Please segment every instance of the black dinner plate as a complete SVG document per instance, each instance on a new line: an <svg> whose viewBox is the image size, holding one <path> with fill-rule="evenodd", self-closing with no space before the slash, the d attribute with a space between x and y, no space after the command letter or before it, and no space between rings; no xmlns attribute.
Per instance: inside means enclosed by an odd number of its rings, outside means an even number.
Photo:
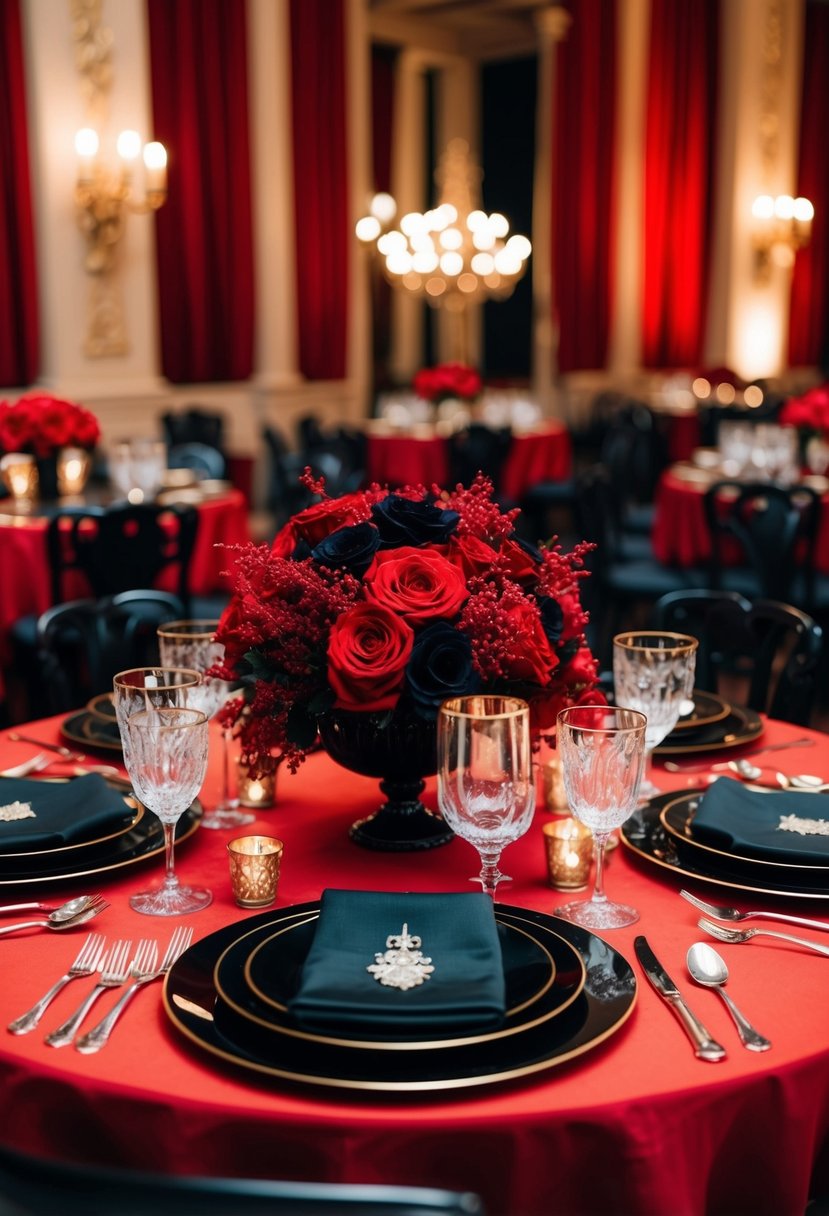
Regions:
<svg viewBox="0 0 829 1216"><path fill-rule="evenodd" d="M18 861L4 857L0 863L0 886L32 885L113 872L164 852L164 839L162 825L155 815L147 812L127 831L108 840L98 849L69 857L53 852L26 856L24 866ZM199 826L203 808L197 799L178 820L175 831L176 847L190 837Z"/></svg>
<svg viewBox="0 0 829 1216"><path fill-rule="evenodd" d="M294 1038L358 1050L432 1050L493 1041L550 1021L576 1001L585 984L585 969L579 952L561 936L534 926L517 926L504 917L497 925L504 964L507 1012L505 1025L493 1031L465 1035L441 1032L425 1038L422 1033L384 1034L374 1026L369 1036L356 1028L336 1036L300 1029L289 1016L286 1008L298 987L302 966L314 936L318 914L312 911L307 917L254 932L237 940L220 958L214 971L214 982L220 998L216 1008L216 1021L234 1037L234 1031L246 1032L243 1022Z"/></svg>
<svg viewBox="0 0 829 1216"><path fill-rule="evenodd" d="M689 713L681 718L672 734L681 733L683 738L688 731L696 731L700 729L723 721L732 711L730 704L717 694L695 689L692 694L693 708Z"/></svg>
<svg viewBox="0 0 829 1216"><path fill-rule="evenodd" d="M255 944L257 933L265 940L279 927L318 914L318 901L258 916L226 927L194 944L176 963L164 981L163 998L165 1011L175 1028L194 1045L227 1065L256 1074L262 1083L284 1082L368 1093L427 1093L500 1083L528 1077L572 1059L594 1048L620 1029L635 1005L637 984L631 965L606 942L580 927L539 912L495 904L497 922L524 930L545 941L552 934L575 948L585 967L585 986L576 1000L551 1022L528 1028L526 1032L481 1043L473 1035L469 1043L437 1051L350 1050L324 1043L283 1036L248 1022L219 1026L221 1004L214 980L215 967L222 955L243 936Z"/></svg>
<svg viewBox="0 0 829 1216"><path fill-rule="evenodd" d="M779 875L760 877L747 873L739 860L721 864L711 864L711 860L701 853L692 856L689 850L681 854L674 836L666 830L660 819L661 812L668 803L677 799L676 791L653 798L637 808L620 829L621 843L634 854L649 863L680 876L731 889L785 897L829 900L829 883L824 884L799 881L796 874L790 878L788 872ZM688 791L692 795L700 796L705 790Z"/></svg>
<svg viewBox="0 0 829 1216"><path fill-rule="evenodd" d="M89 750L99 750L121 754L122 748L119 729L114 718L110 720L85 709L73 713L62 722L60 729L64 738Z"/></svg>
<svg viewBox="0 0 829 1216"><path fill-rule="evenodd" d="M763 732L764 724L759 714L751 709L732 705L728 714L719 721L694 729L674 730L654 751L654 755L667 757L689 753L717 751L742 745L755 739Z"/></svg>

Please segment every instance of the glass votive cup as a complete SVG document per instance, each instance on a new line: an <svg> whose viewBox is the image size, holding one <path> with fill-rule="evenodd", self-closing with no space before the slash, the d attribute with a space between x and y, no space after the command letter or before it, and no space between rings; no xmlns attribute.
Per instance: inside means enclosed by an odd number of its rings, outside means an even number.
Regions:
<svg viewBox="0 0 829 1216"><path fill-rule="evenodd" d="M540 766L543 800L548 811L559 813L569 813L569 806L564 785L561 761L559 757L551 757L543 762Z"/></svg>
<svg viewBox="0 0 829 1216"><path fill-rule="evenodd" d="M57 471L58 493L61 497L78 495L82 493L88 480L92 465L92 460L90 452L84 449L76 447L64 447L57 454Z"/></svg>
<svg viewBox="0 0 829 1216"><path fill-rule="evenodd" d="M543 824L542 830L544 834L549 884L559 890L574 891L587 888L594 851L593 832L574 818L564 818Z"/></svg>
<svg viewBox="0 0 829 1216"><path fill-rule="evenodd" d="M227 844L232 891L237 905L243 908L260 908L272 904L276 899L283 848L283 842L273 837L257 835L235 838Z"/></svg>
<svg viewBox="0 0 829 1216"><path fill-rule="evenodd" d="M34 456L28 453L8 453L0 459L0 478L11 496L16 500L26 501L37 497L39 486L39 480L37 464Z"/></svg>
<svg viewBox="0 0 829 1216"><path fill-rule="evenodd" d="M276 771L267 772L255 777L251 776L247 766L240 761L238 765L237 780L237 796L240 805L249 809L264 808L273 807L275 796Z"/></svg>

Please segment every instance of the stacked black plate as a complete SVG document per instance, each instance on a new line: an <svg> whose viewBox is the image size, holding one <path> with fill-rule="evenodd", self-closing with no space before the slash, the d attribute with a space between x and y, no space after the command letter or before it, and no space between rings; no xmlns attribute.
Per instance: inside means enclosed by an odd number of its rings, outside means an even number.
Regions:
<svg viewBox="0 0 829 1216"><path fill-rule="evenodd" d="M694 709L680 721L675 729L654 751L655 755L668 757L698 752L718 751L723 749L740 746L757 738L763 731L763 719L753 710L732 705L717 695L695 689L693 696Z"/></svg>
<svg viewBox="0 0 829 1216"><path fill-rule="evenodd" d="M636 996L636 979L627 961L602 940L580 928L545 914L496 903L495 908L506 980L507 1016L501 1028L486 1033L439 1035L427 1038L373 1030L321 1034L299 1029L286 1008L297 986L319 913L319 903L310 903L270 912L224 928L195 944L177 963L165 981L164 1006L174 1026L196 1046L229 1065L259 1074L259 1078L366 1092L427 1092L503 1082L539 1073L588 1051L618 1030L630 1015Z"/></svg>

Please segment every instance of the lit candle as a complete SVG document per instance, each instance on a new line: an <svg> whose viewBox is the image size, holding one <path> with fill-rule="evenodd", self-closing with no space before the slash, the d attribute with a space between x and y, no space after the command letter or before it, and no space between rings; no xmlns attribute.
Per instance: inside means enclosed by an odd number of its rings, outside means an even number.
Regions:
<svg viewBox="0 0 829 1216"><path fill-rule="evenodd" d="M269 807L273 805L275 793L275 773L264 773L257 777L250 776L246 765L240 762L238 768L238 796L240 805L253 809Z"/></svg>
<svg viewBox="0 0 829 1216"><path fill-rule="evenodd" d="M543 824L549 881L551 886L563 890L579 890L587 886L593 854L593 837L589 829L574 819L569 818Z"/></svg>
<svg viewBox="0 0 829 1216"><path fill-rule="evenodd" d="M164 194L166 190L166 177L167 155L166 150L160 142L154 141L146 144L143 151L143 157L146 170L146 188L148 194Z"/></svg>
<svg viewBox="0 0 829 1216"><path fill-rule="evenodd" d="M95 130L91 128L82 128L75 134L75 148L78 159L78 181L82 184L87 184L93 180L94 176L95 163L99 147L99 139Z"/></svg>

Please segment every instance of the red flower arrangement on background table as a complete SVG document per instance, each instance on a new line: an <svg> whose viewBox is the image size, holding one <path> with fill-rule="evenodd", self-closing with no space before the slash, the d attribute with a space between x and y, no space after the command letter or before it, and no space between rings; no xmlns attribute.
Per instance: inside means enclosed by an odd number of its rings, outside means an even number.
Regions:
<svg viewBox="0 0 829 1216"><path fill-rule="evenodd" d="M791 398L785 402L780 411L778 420L781 425L794 427L808 435L829 435L829 383L812 388L798 397Z"/></svg>
<svg viewBox="0 0 829 1216"><path fill-rule="evenodd" d="M448 399L457 399L467 401L475 400L480 394L482 389L482 381L478 371L458 361L420 370L413 378L413 387L416 394L425 400L436 404Z"/></svg>
<svg viewBox="0 0 829 1216"><path fill-rule="evenodd" d="M277 535L272 547L249 545L237 551L235 593L220 622L216 638L226 647L222 676L246 681L246 691L225 712L239 722L243 759L254 770L270 767L277 752L294 771L317 740L317 720L327 712L343 710L381 717L400 713L434 722L442 700L482 690L511 693L529 701L538 733L553 729L558 709L585 700L604 700L596 694L597 665L585 640L586 614L580 604L579 586L590 544L579 543L567 554L556 544L539 549L520 539L514 530L519 511L502 512L492 498L492 483L480 473L471 486L450 492L416 486L392 492L379 486L331 499L307 469L302 481L322 499L293 517Z"/></svg>
<svg viewBox="0 0 829 1216"><path fill-rule="evenodd" d="M64 447L77 447L92 450L100 439L100 426L93 414L80 405L46 394L33 394L21 398L15 403L0 401L0 448L5 452L28 452L41 459L49 457Z"/></svg>

